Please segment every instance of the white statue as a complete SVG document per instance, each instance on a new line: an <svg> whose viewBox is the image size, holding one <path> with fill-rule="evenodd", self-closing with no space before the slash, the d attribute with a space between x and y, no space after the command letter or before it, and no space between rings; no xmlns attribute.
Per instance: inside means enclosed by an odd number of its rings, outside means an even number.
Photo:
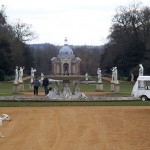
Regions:
<svg viewBox="0 0 150 150"><path fill-rule="evenodd" d="M34 78L34 74L36 71L36 69L31 68L31 84L33 82Z"/></svg>
<svg viewBox="0 0 150 150"><path fill-rule="evenodd" d="M134 80L134 75L131 71L130 73L131 77L131 82L135 81Z"/></svg>
<svg viewBox="0 0 150 150"><path fill-rule="evenodd" d="M44 79L44 75L45 74L41 73L41 79L39 80L43 81Z"/></svg>
<svg viewBox="0 0 150 150"><path fill-rule="evenodd" d="M100 68L97 69L98 81L99 83L102 82L101 77L101 72Z"/></svg>
<svg viewBox="0 0 150 150"><path fill-rule="evenodd" d="M115 83L119 83L118 80L118 72L117 67L114 67L114 81Z"/></svg>
<svg viewBox="0 0 150 150"><path fill-rule="evenodd" d="M113 67L111 70L112 72L112 78L111 83L119 83L118 80L118 72L117 67Z"/></svg>
<svg viewBox="0 0 150 150"><path fill-rule="evenodd" d="M19 82L22 83L23 82L22 77L23 79L23 71L25 68L24 67L20 67L19 72Z"/></svg>
<svg viewBox="0 0 150 150"><path fill-rule="evenodd" d="M139 76L143 76L144 72L144 68L143 68L142 64L139 64L139 68L140 66L139 71Z"/></svg>
<svg viewBox="0 0 150 150"><path fill-rule="evenodd" d="M63 89L63 93L62 93L65 99L69 98L69 96L71 92L70 91L69 84L65 84Z"/></svg>
<svg viewBox="0 0 150 150"><path fill-rule="evenodd" d="M59 95L59 82L56 81L55 84L54 90L53 90L56 95Z"/></svg>
<svg viewBox="0 0 150 150"><path fill-rule="evenodd" d="M86 73L85 76L85 80L88 81L88 73Z"/></svg>
<svg viewBox="0 0 150 150"><path fill-rule="evenodd" d="M15 77L14 84L18 84L18 79L19 75L18 66L16 66L15 73Z"/></svg>
<svg viewBox="0 0 150 150"><path fill-rule="evenodd" d="M114 73L114 67L111 69L112 73L112 78L111 83L112 83L116 82L113 80L115 80Z"/></svg>

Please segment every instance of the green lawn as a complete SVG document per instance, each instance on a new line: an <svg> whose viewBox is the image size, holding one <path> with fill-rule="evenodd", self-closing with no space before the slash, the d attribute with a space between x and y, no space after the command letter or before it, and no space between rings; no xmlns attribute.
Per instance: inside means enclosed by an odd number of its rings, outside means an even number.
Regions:
<svg viewBox="0 0 150 150"><path fill-rule="evenodd" d="M130 82L121 82L120 85L120 93L113 93L109 95L116 96L131 96L131 93L134 83L131 84ZM10 82L0 82L0 96L2 96L15 95L12 93L13 89L13 84ZM96 92L96 85L94 84L81 84L77 85L79 86L81 92ZM110 82L104 82L103 86L104 88L104 92L110 92ZM24 87L26 92L30 91L29 88L29 83L25 82L24 85ZM44 91L43 87L41 87L40 86L39 91ZM53 84L48 85L51 86L52 88L56 85ZM73 89L73 85L71 83L71 90ZM62 85L60 85L60 90L62 90Z"/></svg>
<svg viewBox="0 0 150 150"><path fill-rule="evenodd" d="M13 89L13 83L9 82L0 82L0 92L1 94L5 94L6 93L11 94ZM120 84L120 93L126 93L130 95L133 87L134 83L131 84L130 82L123 82L121 83ZM81 84L77 85L79 86L81 92L96 92L96 85L94 84ZM104 91L105 92L110 92L110 82L105 82L103 83ZM29 91L29 83L25 82L24 85L25 91ZM54 83L49 85L50 86L53 88L55 86ZM39 91L44 91L42 86L41 88L40 86ZM71 90L73 89L73 85L71 83ZM62 85L60 85L60 90L62 89Z"/></svg>
<svg viewBox="0 0 150 150"><path fill-rule="evenodd" d="M123 101L121 102L0 102L0 107L41 107L58 106L150 106L150 101L129 101L127 102Z"/></svg>
<svg viewBox="0 0 150 150"><path fill-rule="evenodd" d="M13 90L13 83L11 82L0 82L0 93L7 93L11 94ZM25 82L24 85L25 91L29 91L29 84Z"/></svg>
<svg viewBox="0 0 150 150"><path fill-rule="evenodd" d="M19 106L23 107L28 106L65 106L150 106L150 101L130 101L126 102L122 101L123 102L0 102L0 107L15 107ZM126 82L121 82L120 85L120 93L115 93L107 94L110 96L131 96L131 93L134 83ZM5 96L20 95L18 94L12 94L13 84L9 82L0 82L0 96ZM79 87L81 92L96 92L96 85L94 84L80 84ZM104 92L110 92L110 82L104 82ZM24 84L25 86L25 90L26 92L30 91L29 88L29 84L25 82ZM51 88L52 87L56 86L54 84L50 84ZM39 90L40 91L44 91L42 86ZM72 84L71 86L71 90L73 88ZM62 86L60 86L60 89L62 89Z"/></svg>

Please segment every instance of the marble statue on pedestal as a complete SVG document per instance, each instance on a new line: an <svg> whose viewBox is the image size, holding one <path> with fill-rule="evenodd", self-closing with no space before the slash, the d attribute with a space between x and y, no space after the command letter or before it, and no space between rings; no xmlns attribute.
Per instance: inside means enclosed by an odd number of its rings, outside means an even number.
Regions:
<svg viewBox="0 0 150 150"><path fill-rule="evenodd" d="M19 72L19 82L22 83L23 82L22 77L23 79L23 71L25 68L24 67L20 67Z"/></svg>
<svg viewBox="0 0 150 150"><path fill-rule="evenodd" d="M16 66L15 73L15 77L14 84L18 84L19 75L18 66Z"/></svg>
<svg viewBox="0 0 150 150"><path fill-rule="evenodd" d="M118 80L118 72L117 67L113 67L111 70L112 72L112 78L111 83L119 83Z"/></svg>
<svg viewBox="0 0 150 150"><path fill-rule="evenodd" d="M33 82L34 78L34 74L36 71L36 69L31 68L31 84Z"/></svg>
<svg viewBox="0 0 150 150"><path fill-rule="evenodd" d="M86 73L85 76L85 80L88 81L88 73Z"/></svg>
<svg viewBox="0 0 150 150"><path fill-rule="evenodd" d="M114 81L115 83L119 83L118 80L118 72L117 67L114 67Z"/></svg>
<svg viewBox="0 0 150 150"><path fill-rule="evenodd" d="M39 80L43 81L44 79L44 75L45 74L41 73L41 79Z"/></svg>
<svg viewBox="0 0 150 150"><path fill-rule="evenodd" d="M99 67L97 70L98 80L98 82L101 83L102 82L101 75L101 71Z"/></svg>
<svg viewBox="0 0 150 150"><path fill-rule="evenodd" d="M139 68L140 66L139 71L139 76L143 76L144 72L144 68L143 68L142 64L139 64Z"/></svg>
<svg viewBox="0 0 150 150"><path fill-rule="evenodd" d="M115 81L114 76L114 66L111 70L112 72L112 76L111 83L114 83L114 79Z"/></svg>

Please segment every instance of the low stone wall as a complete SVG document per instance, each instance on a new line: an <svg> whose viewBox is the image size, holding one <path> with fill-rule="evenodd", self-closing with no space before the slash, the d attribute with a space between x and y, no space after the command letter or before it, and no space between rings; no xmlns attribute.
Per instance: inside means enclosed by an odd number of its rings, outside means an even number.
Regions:
<svg viewBox="0 0 150 150"><path fill-rule="evenodd" d="M89 96L89 101L137 101L142 100L140 98L130 97L119 97L105 96Z"/></svg>
<svg viewBox="0 0 150 150"><path fill-rule="evenodd" d="M45 96L4 96L6 97L0 96L0 101L17 102L43 102L47 101L45 102L50 101L102 101L100 102L107 101L139 101L140 99L141 98L129 97L118 97L102 96L97 96L91 95L93 96L87 96L88 99L63 99L65 98L59 99L53 99L45 98Z"/></svg>

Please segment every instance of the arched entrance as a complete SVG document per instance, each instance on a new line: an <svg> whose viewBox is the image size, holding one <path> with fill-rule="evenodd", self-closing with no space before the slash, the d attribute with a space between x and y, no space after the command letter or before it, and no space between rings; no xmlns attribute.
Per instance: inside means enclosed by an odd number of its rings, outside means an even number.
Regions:
<svg viewBox="0 0 150 150"><path fill-rule="evenodd" d="M65 75L69 75L69 64L65 63L63 66L64 74Z"/></svg>

